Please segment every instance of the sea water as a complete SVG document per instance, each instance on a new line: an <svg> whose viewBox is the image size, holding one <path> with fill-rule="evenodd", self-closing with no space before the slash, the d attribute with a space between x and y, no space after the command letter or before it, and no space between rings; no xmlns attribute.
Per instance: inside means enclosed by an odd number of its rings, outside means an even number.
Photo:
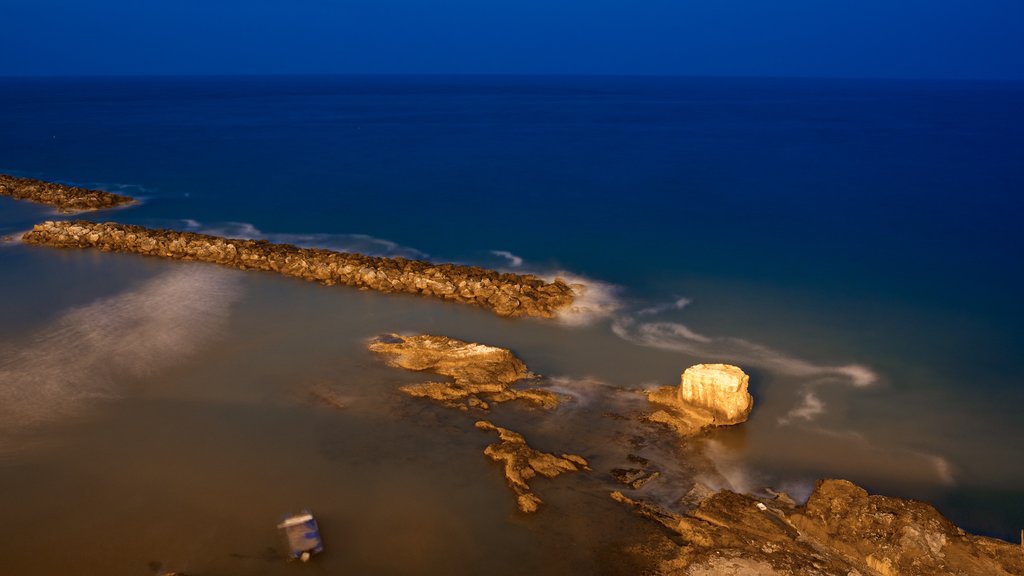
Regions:
<svg viewBox="0 0 1024 576"><path fill-rule="evenodd" d="M770 485L804 498L819 477L847 477L874 492L926 499L968 530L1014 539L1024 522L1022 335L1021 194L1024 189L1024 85L1010 83L844 80L468 77L253 77L198 78L0 79L0 171L131 194L141 205L83 217L560 276L589 286L580 309L555 321L500 319L485 310L404 295L386 295L198 264L0 242L0 559L9 572L58 573L81 568L128 574L167 569L236 574L288 572L272 529L279 515L308 506L318 514L326 544L325 569L374 573L630 572L634 568L624 551L649 529L609 499L611 469L625 465L620 422L608 414L640 409L638 390L676 384L687 365L722 360L750 372L756 407L748 423L699 440L716 473L701 478L715 487L754 492ZM365 349L368 338L391 331L440 334L510 348L570 401L551 415L503 406L490 415L467 415L404 396L397 387L429 377L388 367ZM519 431L541 450L587 456L595 471L536 483L545 506L533 517L519 514L499 468L481 454L493 437L472 427L476 416ZM0 198L0 236L12 236L58 214L49 208ZM671 505L689 470L666 453L647 497ZM343 401L340 409L319 404L308 391L325 385Z"/></svg>

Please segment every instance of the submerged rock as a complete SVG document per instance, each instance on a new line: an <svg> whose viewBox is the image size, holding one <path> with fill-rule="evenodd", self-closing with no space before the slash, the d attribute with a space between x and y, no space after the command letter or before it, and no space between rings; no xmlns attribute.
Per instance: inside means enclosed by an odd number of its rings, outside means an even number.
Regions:
<svg viewBox="0 0 1024 576"><path fill-rule="evenodd" d="M683 541L683 545L661 542L661 574L690 576L720 574L775 576L820 576L843 575L878 576L928 576L943 574L1005 576L1024 574L1024 556L1018 546L990 538L970 535L956 527L928 504L892 497L874 496L845 480L821 480L804 507L783 506L724 490L704 499L696 509L683 515L613 492L612 499L634 506L637 513L666 527Z"/></svg>
<svg viewBox="0 0 1024 576"><path fill-rule="evenodd" d="M718 425L732 425L746 421L753 407L753 399L748 390L749 377L739 367L723 364L698 364L684 370L679 387L662 387L648 393L649 401L662 407L647 418L652 421L668 425L682 435L692 435L709 426Z"/></svg>
<svg viewBox="0 0 1024 576"><path fill-rule="evenodd" d="M617 481L634 489L639 489L649 482L658 478L661 474L657 471L652 471L641 468L616 468L611 470L611 474Z"/></svg>
<svg viewBox="0 0 1024 576"><path fill-rule="evenodd" d="M244 269L263 270L331 285L339 284L391 293L396 292L417 294L484 307L502 316L533 316L550 318L573 302L575 292L561 279L549 282L530 274L501 273L476 267L392 258L376 257L255 240L231 239L202 234L113 223L99 223L83 221L50 221L37 225L22 238L26 243L67 248L95 248L105 251L126 252L172 259L202 261Z"/></svg>
<svg viewBox="0 0 1024 576"><path fill-rule="evenodd" d="M489 409L489 405L518 399L543 408L554 408L559 402L557 395L545 390L512 388L512 384L521 380L534 377L519 358L507 349L466 342L442 336L424 335L407 336L389 334L376 339L369 344L370 351L386 356L390 365L414 371L428 371L453 379L441 382L435 381L403 386L402 391L413 396L433 399L447 406L464 410L470 408Z"/></svg>
<svg viewBox="0 0 1024 576"><path fill-rule="evenodd" d="M487 421L478 421L475 425L478 429L497 432L500 441L490 445L485 449L484 454L493 460L504 465L504 472L510 488L516 493L518 508L525 513L533 513L543 501L531 491L528 481L538 474L550 478L569 472L590 469L586 460L579 455L565 454L558 456L538 451L529 446L521 434L497 426Z"/></svg>
<svg viewBox="0 0 1024 576"><path fill-rule="evenodd" d="M110 208L136 203L133 198L118 194L53 183L29 178L20 178L0 173L0 195L8 196L19 200L25 200L55 206L61 212L70 213Z"/></svg>

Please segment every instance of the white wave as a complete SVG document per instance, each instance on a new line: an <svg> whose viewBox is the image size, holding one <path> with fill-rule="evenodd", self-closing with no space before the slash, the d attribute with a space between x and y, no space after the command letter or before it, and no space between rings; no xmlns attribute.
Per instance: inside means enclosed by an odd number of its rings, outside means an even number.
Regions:
<svg viewBox="0 0 1024 576"><path fill-rule="evenodd" d="M183 264L140 285L134 289L69 311L24 343L0 347L0 432L21 432L25 428L76 414L92 400L117 397L121 392L117 383L128 377L147 375L167 367L204 346L225 322L231 304L239 295L238 273L210 266Z"/></svg>
<svg viewBox="0 0 1024 576"><path fill-rule="evenodd" d="M951 486L956 483L952 465L948 459L937 455L929 454L921 454L921 456L929 460L932 464L938 477L943 484Z"/></svg>
<svg viewBox="0 0 1024 576"><path fill-rule="evenodd" d="M868 386L877 380L875 373L868 367L854 364L839 366L822 365L791 356L745 339L730 337L711 337L695 332L683 324L671 322L659 322L641 323L628 316L621 316L613 324L613 331L622 338L645 346L681 352L713 361L724 361L763 368L798 377L845 381L857 387Z"/></svg>
<svg viewBox="0 0 1024 576"><path fill-rule="evenodd" d="M815 394L813 390L806 390L802 396L802 402L778 420L780 425L786 425L796 419L807 421L812 421L826 411L824 402Z"/></svg>
<svg viewBox="0 0 1024 576"><path fill-rule="evenodd" d="M552 376L544 378L548 385L547 389L554 393L571 397L578 406L587 405L598 399L605 399L612 394L625 392L623 390L615 387L597 378L591 377L583 377Z"/></svg>
<svg viewBox="0 0 1024 576"><path fill-rule="evenodd" d="M727 489L737 493L752 494L756 487L756 482L751 472L743 464L742 460L719 441L712 439L705 439L703 445L703 454L713 463L717 476L705 474L697 478L701 483L715 490Z"/></svg>
<svg viewBox="0 0 1024 576"><path fill-rule="evenodd" d="M183 221L187 230L209 235L240 239L264 239L265 235L260 230L250 223L242 222L224 222L212 225L204 225L193 219L185 219Z"/></svg>
<svg viewBox="0 0 1024 576"><path fill-rule="evenodd" d="M300 234L288 233L265 233L250 223L242 222L227 222L205 225L193 219L182 220L186 230L206 234L230 238L267 240L276 243L285 243L310 248L323 248L343 252L359 253L372 256L401 257L409 259L423 259L430 258L428 254L417 249L404 246L392 241L364 234L337 234L315 233Z"/></svg>
<svg viewBox="0 0 1024 576"><path fill-rule="evenodd" d="M639 310L636 314L638 316L646 316L659 314L673 310L681 310L691 304L692 300L684 297L680 297L671 302L650 307Z"/></svg>
<svg viewBox="0 0 1024 576"><path fill-rule="evenodd" d="M608 283L590 279L561 271L556 273L542 276L549 282L560 279L570 285L574 293L574 300L570 306L559 311L557 315L558 321L568 326L585 326L590 325L599 320L613 317L623 306L622 302L619 297L621 287Z"/></svg>
<svg viewBox="0 0 1024 576"><path fill-rule="evenodd" d="M493 250L489 252L496 256L504 258L508 260L511 267L517 268L523 266L524 259L508 251L500 250Z"/></svg>

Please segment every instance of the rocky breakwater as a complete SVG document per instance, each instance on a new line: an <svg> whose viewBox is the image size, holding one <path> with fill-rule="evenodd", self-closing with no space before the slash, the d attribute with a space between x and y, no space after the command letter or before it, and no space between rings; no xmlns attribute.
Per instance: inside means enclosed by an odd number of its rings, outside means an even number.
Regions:
<svg viewBox="0 0 1024 576"><path fill-rule="evenodd" d="M753 399L748 390L749 378L739 367L723 364L697 364L683 371L680 386L658 388L648 393L648 400L660 408L647 419L668 425L681 435L692 435L709 426L723 426L745 422L753 407Z"/></svg>
<svg viewBox="0 0 1024 576"><path fill-rule="evenodd" d="M951 575L976 576L1024 576L1024 555L1018 545L990 538L971 535L956 527L930 505L916 501L868 494L865 490L845 480L821 480L804 506L796 506L784 499L764 500L723 490L711 496L689 513L679 514L651 504L633 500L616 491L611 497L634 507L639 514L664 526L670 536L645 546L642 551L659 562L659 574L686 576L738 575L769 576L920 576Z"/></svg>
<svg viewBox="0 0 1024 576"><path fill-rule="evenodd" d="M60 212L67 213L106 209L135 203L134 198L104 191L93 190L27 178L20 178L0 173L0 194L17 199L56 206Z"/></svg>
<svg viewBox="0 0 1024 576"><path fill-rule="evenodd" d="M391 293L412 293L485 307L505 317L532 316L550 318L573 303L573 289L560 279L550 282L529 274L501 273L476 267L450 264L437 264L400 258L387 258L278 244L257 240L231 239L202 234L113 223L98 223L82 221L49 221L37 225L22 238L26 243L66 248L95 248L105 251L125 252L173 259L203 261L237 268L269 271L331 285L340 284Z"/></svg>

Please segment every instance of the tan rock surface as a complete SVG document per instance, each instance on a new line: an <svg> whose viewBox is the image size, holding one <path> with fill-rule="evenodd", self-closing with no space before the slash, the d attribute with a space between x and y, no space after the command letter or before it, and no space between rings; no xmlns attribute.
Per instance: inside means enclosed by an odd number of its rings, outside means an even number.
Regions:
<svg viewBox="0 0 1024 576"><path fill-rule="evenodd" d="M753 399L748 390L749 377L739 367L723 364L698 364L684 370L679 387L663 387L648 392L648 400L661 408L648 416L648 420L667 425L683 436L692 435L711 425L730 425L745 422L753 407Z"/></svg>
<svg viewBox="0 0 1024 576"><path fill-rule="evenodd" d="M51 205L57 207L60 212L69 213L111 208L136 203L133 198L118 194L47 182L29 178L23 178L0 174L0 194L16 199Z"/></svg>
<svg viewBox="0 0 1024 576"><path fill-rule="evenodd" d="M1018 545L965 533L946 520L929 504L897 498L872 495L845 480L821 480L805 507L784 506L723 490L708 498L690 513L680 514L614 493L613 499L633 506L640 515L657 522L683 541L681 545L665 543L652 548L662 559L660 573L670 575L751 574L765 576L823 576L840 575L881 576L985 575L992 576L1024 576L1024 555Z"/></svg>
<svg viewBox="0 0 1024 576"><path fill-rule="evenodd" d="M528 445L521 434L494 425L486 421L478 421L475 425L478 429L497 432L500 441L490 445L485 449L484 454L496 462L503 464L506 478L511 489L516 493L518 508L525 513L531 513L536 511L543 501L530 490L529 481L538 474L550 478L569 472L589 469L587 461L580 456L569 454L556 455L535 450Z"/></svg>
<svg viewBox="0 0 1024 576"><path fill-rule="evenodd" d="M369 350L387 357L388 364L410 370L432 372L439 375L450 377L451 381L434 381L404 386L400 388L409 395L433 399L447 406L465 410L471 407L486 410L490 404L516 400L521 400L542 408L554 408L558 403L558 397L551 392L537 389L519 390L511 386L518 381L534 377L519 358L507 349L466 342L442 336L424 335L406 336L391 334L374 339L369 345Z"/></svg>
<svg viewBox="0 0 1024 576"><path fill-rule="evenodd" d="M201 234L120 224L79 221L51 221L37 225L23 237L25 243L65 248L96 248L100 250L133 253L172 259L201 261L239 268L268 271L330 285L340 284L391 293L411 293L484 307L501 316L533 316L550 318L573 302L574 291L560 279L550 282L529 274L501 273L476 267L392 258L376 257L253 240L231 239Z"/></svg>

